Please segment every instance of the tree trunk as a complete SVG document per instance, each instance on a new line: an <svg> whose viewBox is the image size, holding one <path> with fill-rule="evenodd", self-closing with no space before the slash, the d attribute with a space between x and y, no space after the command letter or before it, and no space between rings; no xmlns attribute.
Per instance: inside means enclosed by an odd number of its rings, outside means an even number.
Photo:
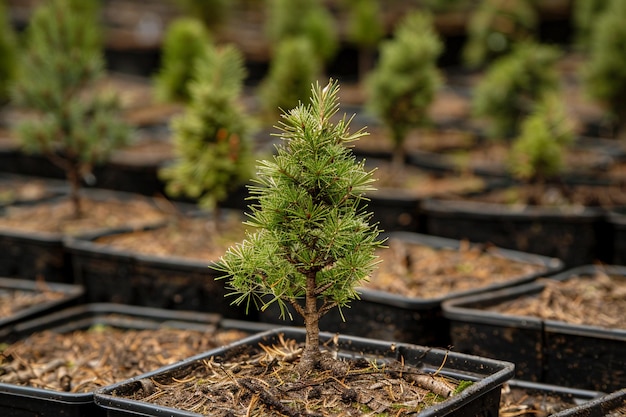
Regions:
<svg viewBox="0 0 626 417"><path fill-rule="evenodd" d="M301 359L299 366L303 372L313 370L320 357L319 338L319 315L317 303L316 286L316 272L309 272L306 279L306 289L304 315L304 322L306 333L305 347Z"/></svg>
<svg viewBox="0 0 626 417"><path fill-rule="evenodd" d="M82 213L79 190L80 190L80 175L77 168L73 167L67 171L67 175L68 181L70 185L70 199L72 203L73 209L73 217L76 219L81 218Z"/></svg>

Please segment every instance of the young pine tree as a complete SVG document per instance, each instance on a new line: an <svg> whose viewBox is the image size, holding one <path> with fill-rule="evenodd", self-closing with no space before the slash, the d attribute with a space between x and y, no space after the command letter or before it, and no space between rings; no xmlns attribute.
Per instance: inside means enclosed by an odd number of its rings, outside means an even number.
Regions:
<svg viewBox="0 0 626 417"><path fill-rule="evenodd" d="M348 20L346 30L346 38L358 47L358 77L359 81L364 80L367 74L374 65L375 53L379 43L385 35L384 23L381 17L380 3L376 0L345 0L348 16Z"/></svg>
<svg viewBox="0 0 626 417"><path fill-rule="evenodd" d="M390 132L393 145L393 155L392 162L397 169L401 168L404 162L406 152L404 142L409 131L428 122L428 110L441 83L441 76L437 66L437 59L442 50L442 43L433 28L430 14L419 12L413 12L400 23L395 32L394 39L384 42L381 46L379 62L366 81L366 85L369 93L367 104L371 111L379 117Z"/></svg>
<svg viewBox="0 0 626 417"><path fill-rule="evenodd" d="M258 92L264 117L274 119L277 114L277 109L288 109L297 106L299 102L306 102L310 96L310 85L316 80L320 66L316 59L312 59L313 49L310 41L305 37L295 37L282 40L278 45L271 61L268 73L258 87Z"/></svg>
<svg viewBox="0 0 626 417"><path fill-rule="evenodd" d="M354 289L369 276L376 264L375 249L380 246L377 227L369 224L371 214L364 211L363 199L366 192L372 189L372 173L364 170L364 163L357 161L346 144L363 136L363 132L349 133L349 121L344 118L335 123L331 122L338 111L337 97L339 86L332 80L325 88L315 85L309 106L302 104L284 114L280 127L284 144L278 147L273 160L259 162L255 186L249 189L258 202L250 206L251 212L248 224L259 229L241 243L229 249L220 261L221 268L225 273L237 298L234 303L253 303L263 309L270 303L277 303L283 313L289 304L305 319L306 341L300 364L303 371L310 371L325 362L320 352L319 319L332 309L345 306L358 295Z"/></svg>
<svg viewBox="0 0 626 417"><path fill-rule="evenodd" d="M154 84L156 95L160 100L170 102L176 101L184 103L189 102L191 94L189 86L197 59L205 54L207 49L211 47L212 43L211 36L201 21L191 17L180 17L170 23L167 29L163 45L161 67L154 79Z"/></svg>
<svg viewBox="0 0 626 417"><path fill-rule="evenodd" d="M477 86L472 103L472 109L475 116L487 118L490 123L489 135L497 139L510 138L518 135L521 121L532 112L538 101L547 93L559 90L559 81L556 69L556 63L560 55L558 50L554 47L531 42L517 44L510 53L495 60Z"/></svg>
<svg viewBox="0 0 626 417"><path fill-rule="evenodd" d="M574 140L574 130L559 96L555 94L547 94L538 104L532 113L526 117L522 123L520 135L513 142L509 155L509 169L514 178L530 183L541 184L558 178L564 167L563 155L566 149Z"/></svg>
<svg viewBox="0 0 626 417"><path fill-rule="evenodd" d="M538 28L539 18L532 0L481 0L476 9L470 16L467 28L468 36L463 51L463 59L467 66L473 68L478 67L510 52L515 45L521 41L529 41L536 38L534 31Z"/></svg>
<svg viewBox="0 0 626 417"><path fill-rule="evenodd" d="M10 97L10 86L16 74L16 65L17 53L16 36L10 22L6 7L3 1L0 1L0 105L6 104Z"/></svg>
<svg viewBox="0 0 626 417"><path fill-rule="evenodd" d="M176 196L184 195L197 200L200 207L209 211L215 211L233 189L252 177L251 123L241 106L239 101L244 79L246 75L242 53L232 45L220 48L209 48L204 57L197 61L194 79L190 84L191 100L183 114L173 120L172 126L176 157L173 164L162 169L159 176L166 181L166 191L169 195ZM217 212L213 218L220 217Z"/></svg>
<svg viewBox="0 0 626 417"><path fill-rule="evenodd" d="M323 69L328 62L334 57L338 49L339 43L338 33L333 17L323 3L318 0L269 0L267 4L267 13L266 32L271 45L280 45L284 40L299 37L307 38L311 44L312 53L307 59L316 59L318 68Z"/></svg>
<svg viewBox="0 0 626 417"><path fill-rule="evenodd" d="M45 155L52 162L64 170L71 187L71 196L74 206L74 214L80 217L80 206L79 191L83 177L89 175L93 164L106 160L112 150L125 143L129 135L129 129L120 116L120 106L116 97L111 94L94 92L93 87L104 71L100 26L97 20L97 9L90 0L50 0L37 7L26 30L25 52L20 58L19 69L12 91L15 104L26 109L31 116L17 126L17 135L25 150Z"/></svg>
<svg viewBox="0 0 626 417"><path fill-rule="evenodd" d="M609 0L605 10L596 21L591 35L590 56L584 74L584 79L588 93L593 99L597 100L605 106L616 128L616 136L620 139L626 140L626 23L626 2L618 0Z"/></svg>

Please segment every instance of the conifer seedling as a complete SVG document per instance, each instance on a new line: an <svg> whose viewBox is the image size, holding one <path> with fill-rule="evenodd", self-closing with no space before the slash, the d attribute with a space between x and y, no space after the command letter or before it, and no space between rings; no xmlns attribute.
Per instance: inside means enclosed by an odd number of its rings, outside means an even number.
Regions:
<svg viewBox="0 0 626 417"><path fill-rule="evenodd" d="M9 16L4 2L0 2L0 105L4 105L9 100L9 91L10 85L16 74L16 67L17 51L16 36L9 20Z"/></svg>
<svg viewBox="0 0 626 417"><path fill-rule="evenodd" d="M172 196L184 195L198 201L200 207L214 214L214 219L219 218L219 203L225 199L234 188L249 180L253 173L251 133L252 126L251 119L242 108L239 100L246 72L242 53L232 45L219 48L207 48L205 56L197 61L196 69L190 85L191 100L185 109L184 113L173 120L172 127L176 158L171 165L163 168L159 173L166 184L166 192Z"/></svg>
<svg viewBox="0 0 626 417"><path fill-rule="evenodd" d="M425 12L416 11L406 16L396 29L393 39L384 42L381 46L379 62L366 81L369 94L367 105L374 114L379 117L390 132L393 145L392 163L397 171L403 167L406 152L404 144L408 133L411 129L425 125L429 122L428 113L429 108L441 83L441 76L437 67L437 60L443 48L442 42L434 30L431 15Z"/></svg>
<svg viewBox="0 0 626 417"><path fill-rule="evenodd" d="M161 68L154 78L154 84L157 97L163 101L189 103L191 94L189 84L192 79L197 60L205 54L207 49L213 45L211 35L200 20L190 17L180 17L170 23L166 32L162 50Z"/></svg>
<svg viewBox="0 0 626 417"><path fill-rule="evenodd" d="M584 71L584 78L586 89L589 95L604 106L616 130L616 137L622 140L626 140L626 24L626 2L618 0L608 0L604 12L599 15L594 24L591 35L590 44L590 56Z"/></svg>
<svg viewBox="0 0 626 417"><path fill-rule="evenodd" d="M97 9L92 0L50 0L37 7L26 30L25 53L21 55L18 73L12 89L12 97L16 105L27 110L29 117L17 126L17 136L26 151L40 154L65 171L70 187L75 216L80 216L79 190L84 178L90 178L92 166L107 159L112 151L126 142L130 132L126 123L122 121L120 104L116 96L109 92L100 92L94 88L98 79L104 75L104 60L102 50L102 37L97 18Z"/></svg>
<svg viewBox="0 0 626 417"><path fill-rule="evenodd" d="M364 170L364 161L357 161L347 145L365 134L362 130L355 133L349 133L349 119L343 118L333 123L338 108L338 82L331 80L325 88L316 83L312 90L310 105L301 104L284 114L278 127L283 141L273 159L258 162L255 184L250 187L252 198L257 200L256 204L251 204L248 225L256 228L244 241L229 249L219 263L236 298L235 303L263 309L275 302L284 315L288 305L304 318L306 340L299 366L306 371L325 362L320 350L319 319L332 309L346 307L352 299L358 298L356 287L367 279L377 264L375 249L381 246L378 227L369 223L371 216L363 203L365 193L373 189L372 172Z"/></svg>
<svg viewBox="0 0 626 417"><path fill-rule="evenodd" d="M555 94L548 94L541 100L532 113L525 118L521 125L520 135L515 139L509 152L509 164L510 171L514 178L528 183L539 184L554 180L559 177L564 167L563 155L566 149L574 140L574 130L559 96Z"/></svg>
<svg viewBox="0 0 626 417"><path fill-rule="evenodd" d="M541 44L533 42L524 42L516 45L512 51L494 61L478 84L472 100L472 111L475 116L488 119L489 125L488 134L495 139L507 139L515 137L519 134L520 122L528 115L532 113L535 107L545 94L558 91L560 86L556 66L560 53L554 46Z"/></svg>

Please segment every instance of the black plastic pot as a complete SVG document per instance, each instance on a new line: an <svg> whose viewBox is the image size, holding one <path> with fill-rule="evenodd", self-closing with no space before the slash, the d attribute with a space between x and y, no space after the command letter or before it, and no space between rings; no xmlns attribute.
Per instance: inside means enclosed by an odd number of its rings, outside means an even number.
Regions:
<svg viewBox="0 0 626 417"><path fill-rule="evenodd" d="M497 246L557 258L563 261L566 267L570 267L592 263L599 259L606 259L610 251L605 244L606 221L604 209L589 207L567 210L535 206L511 206L458 199L457 200L429 199L422 202L421 208L426 220L426 233L457 239L467 239L477 242L489 242Z"/></svg>
<svg viewBox="0 0 626 417"><path fill-rule="evenodd" d="M397 360L403 358L405 364L418 365L425 371L437 371L445 363L439 372L457 378L475 381L473 385L458 395L421 412L419 416L482 416L497 417L500 397L500 386L513 375L513 366L509 363L418 346L345 336L339 336L337 340L338 346L338 354L348 358L370 358L382 361L386 359ZM163 381L173 377L180 378L197 363L212 357L223 357L232 349L255 349L259 343L270 345L277 342L280 334L284 334L285 338L303 342L305 337L304 330L295 328L279 328L245 338L228 346L202 353L179 363L96 391L93 398L97 404L106 409L109 417L134 416L199 416L197 414L130 399L126 397L141 388L140 379L153 378ZM325 343L334 339L336 335L321 333L321 341Z"/></svg>
<svg viewBox="0 0 626 417"><path fill-rule="evenodd" d="M503 302L523 297L532 297L540 293L545 286L541 281L511 288L445 301L442 306L444 316L450 320L452 341L457 351L506 360L516 364L516 378L609 393L626 385L626 330L601 328L596 326L570 324L565 322L541 319L536 317L511 315L486 310ZM549 278L564 281L573 276L592 275L600 266L586 265L566 270ZM605 272L612 275L626 276L626 267L612 266L602 266Z"/></svg>
<svg viewBox="0 0 626 417"><path fill-rule="evenodd" d="M532 281L538 276L558 272L562 267L562 263L556 259L504 249L497 249L493 253L508 259L541 266L545 269L540 273L514 277L509 280L483 287L455 293L449 293L435 298L418 298L365 288L359 288L360 300L352 302L349 307L340 312L334 309L321 319L321 327L327 330L344 334L430 346L447 347L451 344L449 322L442 314L441 306L444 301L458 297L521 284ZM386 235L391 239L396 239L433 248L449 248L458 249L462 243L458 240L407 232L394 232ZM260 321L277 324L286 322L280 319L278 309L273 307L260 314ZM302 320L296 313L292 312L296 325L303 325Z"/></svg>
<svg viewBox="0 0 626 417"><path fill-rule="evenodd" d="M613 248L612 253L612 263L616 265L626 265L626 207L611 209L607 215L607 220L611 228Z"/></svg>
<svg viewBox="0 0 626 417"><path fill-rule="evenodd" d="M11 333L16 324L28 320L45 315L53 311L68 307L79 302L84 294L84 287L76 285L53 283L39 283L32 281L20 279L0 278L0 291L14 297L17 291L28 293L43 293L44 291L56 293L59 295L53 299L15 311L9 316L0 317L0 338L5 337Z"/></svg>
<svg viewBox="0 0 626 417"><path fill-rule="evenodd" d="M34 280L44 280L48 282L74 283L70 254L66 250L63 240L68 236L63 233L54 233L30 231L24 231L0 227L0 247L7 249L0 251L0 276L13 277ZM123 200L144 199L145 197L135 194L99 189L85 189L81 191L85 197L100 201L112 198ZM19 204L15 204L8 206L0 207L0 217L6 210L39 203L36 201ZM104 233L112 229L104 227L91 233ZM60 200L69 198L65 195L57 198ZM141 219L137 219L134 225L141 224ZM47 199L46 203L54 202L56 199ZM147 198L148 203L155 204Z"/></svg>
<svg viewBox="0 0 626 417"><path fill-rule="evenodd" d="M13 334L0 340L3 343L12 343L37 332L48 331L63 333L88 329L97 325L105 325L125 330L136 329L156 329L163 327L209 331L217 329L238 329L250 333L256 333L266 329L258 324L221 319L220 315L146 308L113 304L85 304L64 310L33 320L23 322L17 325ZM94 404L92 392L76 393L56 391L5 383L0 383L0 415L18 417L95 416L105 416L105 411Z"/></svg>
<svg viewBox="0 0 626 417"><path fill-rule="evenodd" d="M623 416L626 412L626 388L625 388L589 401L570 409L553 414L552 417L608 417L612 416L614 417Z"/></svg>
<svg viewBox="0 0 626 417"><path fill-rule="evenodd" d="M254 320L256 312L251 311L246 314L245 307L233 306L226 296L225 280L215 280L224 274L213 268L208 260L185 258L178 256L159 256L130 251L97 242L97 238L127 232L131 230L113 230L106 234L95 234L66 238L64 247L71 254L74 278L84 286L88 302L111 302L175 310L187 310L217 313L227 318L247 320ZM158 228L158 224L143 229Z"/></svg>

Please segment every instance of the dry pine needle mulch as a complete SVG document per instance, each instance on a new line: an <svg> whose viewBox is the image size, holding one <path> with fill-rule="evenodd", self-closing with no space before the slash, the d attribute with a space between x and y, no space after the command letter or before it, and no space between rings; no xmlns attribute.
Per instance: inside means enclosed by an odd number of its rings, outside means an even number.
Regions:
<svg viewBox="0 0 626 417"><path fill-rule="evenodd" d="M518 279L531 274L546 271L546 266L506 258L497 253L497 248L486 245L473 244L463 240L459 248L435 248L424 245L405 242L399 239L390 239L386 248L379 250L381 262L365 287L420 298L433 298L456 292L474 289L497 283Z"/></svg>
<svg viewBox="0 0 626 417"><path fill-rule="evenodd" d="M63 298L65 294L60 292L50 291L45 291L37 292L13 289L0 289L0 319L8 317L22 310L32 307L40 305Z"/></svg>
<svg viewBox="0 0 626 417"><path fill-rule="evenodd" d="M206 332L169 328L135 330L96 325L86 330L78 330L68 333L58 333L50 331L42 331L7 346L0 345L0 382L66 392L77 393L91 392L100 387L112 384L176 362L210 349L230 343L248 335L240 330L223 330L210 327Z"/></svg>
<svg viewBox="0 0 626 417"><path fill-rule="evenodd" d="M227 356L194 362L173 372L160 375L149 380L141 380L141 387L133 392L118 392L113 395L216 417L253 416L257 417L296 416L356 416L372 414L401 416L408 415L453 396L456 390L469 384L434 374L427 374L417 368L396 361L376 362L365 359L342 360L338 370L318 370L306 375L299 374L295 368L303 345L290 339L280 338L278 344L270 346L260 344L258 349L247 348Z"/></svg>
<svg viewBox="0 0 626 417"><path fill-rule="evenodd" d="M535 296L527 296L500 303L489 308L490 310L518 316L532 316L547 320L555 320L577 325L588 325L609 328L624 329L624 313L626 309L626 277L612 274L599 270L595 274L574 276L564 281L545 279L541 281L545 286L542 292Z"/></svg>

